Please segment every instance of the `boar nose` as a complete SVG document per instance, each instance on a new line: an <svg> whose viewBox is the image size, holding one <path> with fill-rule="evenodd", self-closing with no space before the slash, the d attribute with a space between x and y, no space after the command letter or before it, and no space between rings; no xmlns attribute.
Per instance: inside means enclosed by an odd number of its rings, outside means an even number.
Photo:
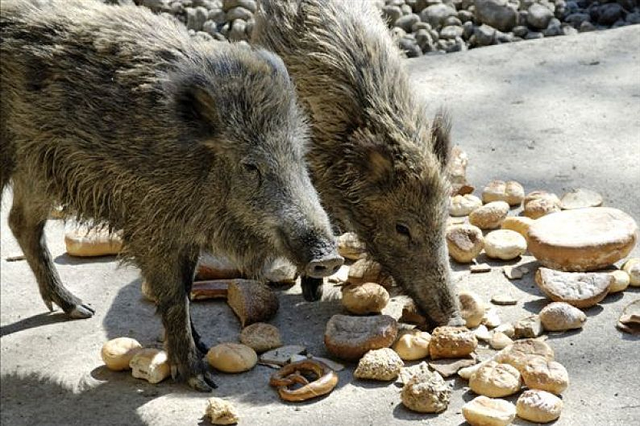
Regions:
<svg viewBox="0 0 640 426"><path fill-rule="evenodd" d="M332 254L323 257L319 259L314 259L307 265L306 270L306 274L311 277L316 278L320 278L332 275L337 271L344 262L344 258L337 254Z"/></svg>

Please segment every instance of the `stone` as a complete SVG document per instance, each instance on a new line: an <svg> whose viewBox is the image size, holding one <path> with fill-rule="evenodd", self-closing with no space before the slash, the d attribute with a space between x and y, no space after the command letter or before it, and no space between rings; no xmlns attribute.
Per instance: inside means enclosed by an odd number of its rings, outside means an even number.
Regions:
<svg viewBox="0 0 640 426"><path fill-rule="evenodd" d="M527 248L527 240L521 235L515 231L504 229L489 232L485 237L484 242L484 248L488 257L496 259L507 260L511 260L523 255Z"/></svg>
<svg viewBox="0 0 640 426"><path fill-rule="evenodd" d="M526 40L530 40L539 39L544 37L544 35L542 32L530 31L529 31L525 37ZM547 203L545 202L537 202L539 203L534 203L535 208L532 207L533 211L539 210L538 204L543 203L541 204L545 204L545 208ZM535 217L539 217L544 214L541 214L537 213ZM546 212L546 209L541 211ZM532 216L529 217L533 217L533 214Z"/></svg>
<svg viewBox="0 0 640 426"><path fill-rule="evenodd" d="M516 407L511 403L505 400L489 398L485 396L479 396L464 404L462 408L462 413L466 421L472 426L507 426L513 421L516 415Z"/></svg>
<svg viewBox="0 0 640 426"><path fill-rule="evenodd" d="M463 327L440 326L433 330L432 337L429 347L430 355L432 359L447 358L462 358L471 354L477 348L477 340L474 333Z"/></svg>
<svg viewBox="0 0 640 426"><path fill-rule="evenodd" d="M495 201L502 201L506 202L511 206L517 206L521 204L524 198L524 189L518 182L512 181L505 182L500 180L493 180L483 188L482 199L484 204Z"/></svg>
<svg viewBox="0 0 640 426"><path fill-rule="evenodd" d="M516 298L511 295L507 293L500 293L493 295L491 299L491 303L498 305L516 305L518 301Z"/></svg>
<svg viewBox="0 0 640 426"><path fill-rule="evenodd" d="M635 334L640 334L640 298L628 304L624 309L622 313L618 320L617 327L621 330L628 333Z"/></svg>
<svg viewBox="0 0 640 426"><path fill-rule="evenodd" d="M590 15L587 13L577 12L579 13L574 13L570 14L564 18L564 22L568 23L574 27L579 28L582 23L586 21L587 22L591 21L590 20Z"/></svg>
<svg viewBox="0 0 640 426"><path fill-rule="evenodd" d="M588 21L585 21L581 23L579 27L579 32L588 32L596 30L596 29L595 25Z"/></svg>
<svg viewBox="0 0 640 426"><path fill-rule="evenodd" d="M603 202L602 196L596 192L586 189L578 188L565 193L560 200L560 207L564 210L584 208L601 206Z"/></svg>
<svg viewBox="0 0 640 426"><path fill-rule="evenodd" d="M203 7L198 7L194 8L186 8L187 22L187 28L196 31L202 30L203 25L208 18L208 10Z"/></svg>
<svg viewBox="0 0 640 426"><path fill-rule="evenodd" d="M604 268L627 256L635 246L637 238L637 226L634 220L627 214L619 210L606 207L597 207L563 211L540 218L529 228L528 239L528 248L532 255L545 267L567 271L591 271Z"/></svg>
<svg viewBox="0 0 640 426"><path fill-rule="evenodd" d="M527 387L531 389L538 389L550 392L559 395L566 390L569 384L569 377L566 368L556 361L548 361L543 358L537 357L531 357L527 362L522 372L522 378Z"/></svg>
<svg viewBox="0 0 640 426"><path fill-rule="evenodd" d="M563 407L563 403L561 399L554 395L545 391L533 389L525 391L518 399L516 403L516 410L518 417L536 423L548 423L559 418Z"/></svg>
<svg viewBox="0 0 640 426"><path fill-rule="evenodd" d="M489 328L494 328L500 326L502 322L499 315L497 310L492 307L488 307L485 309L485 313L482 320L482 324Z"/></svg>
<svg viewBox="0 0 640 426"><path fill-rule="evenodd" d="M472 357L467 359L446 359L434 360L429 362L429 366L443 377L446 378L455 375L460 369L471 366L477 363L477 359L472 355Z"/></svg>
<svg viewBox="0 0 640 426"><path fill-rule="evenodd" d="M582 328L587 319L586 314L579 309L565 302L552 302L544 307L539 314L540 320L543 326L546 331L564 331L573 329Z"/></svg>
<svg viewBox="0 0 640 426"><path fill-rule="evenodd" d="M474 264L470 266L470 272L473 273L486 273L491 271L491 266L485 263L480 263L482 264Z"/></svg>
<svg viewBox="0 0 640 426"><path fill-rule="evenodd" d="M251 11L251 12L255 12L257 9L257 5L256 0L223 0L223 10L226 11L236 7L242 7Z"/></svg>
<svg viewBox="0 0 640 426"><path fill-rule="evenodd" d="M448 5L442 4L435 4L423 9L420 13L420 17L423 22L427 22L434 28L441 27L445 19L451 16L456 16L456 10Z"/></svg>
<svg viewBox="0 0 640 426"><path fill-rule="evenodd" d="M513 280L517 280L521 279L524 275L524 273L519 268L511 266L504 266L502 269L503 273L508 279Z"/></svg>
<svg viewBox="0 0 640 426"><path fill-rule="evenodd" d="M555 16L551 10L539 3L533 3L528 9L527 22L531 27L539 29L544 29L548 27L550 20Z"/></svg>
<svg viewBox="0 0 640 426"><path fill-rule="evenodd" d="M421 48L416 43L415 39L407 37L401 37L398 42L400 49L405 53L407 57L412 58L420 56L422 52Z"/></svg>
<svg viewBox="0 0 640 426"><path fill-rule="evenodd" d="M420 22L420 18L417 14L413 14L406 15L399 18L395 21L394 26L399 27L406 31L408 33L412 31L412 26L419 22Z"/></svg>
<svg viewBox="0 0 640 426"><path fill-rule="evenodd" d="M384 308L389 303L389 294L385 288L378 284L370 282L361 284L351 284L347 285L342 288L342 305L351 313L359 315L381 313Z"/></svg>
<svg viewBox="0 0 640 426"><path fill-rule="evenodd" d="M501 229L506 229L511 230L517 232L521 235L526 239L528 236L528 230L535 220L525 216L507 216L503 221L501 225Z"/></svg>
<svg viewBox="0 0 640 426"><path fill-rule="evenodd" d="M461 317L465 320L467 328L474 328L481 324L485 311L484 303L480 297L480 296L475 293L468 291L461 291L458 296L460 304Z"/></svg>
<svg viewBox="0 0 640 426"><path fill-rule="evenodd" d="M478 256L484 247L484 238L481 230L477 226L466 224L449 226L446 231L445 237L447 244L449 255L456 261L460 263L469 263Z"/></svg>
<svg viewBox="0 0 640 426"><path fill-rule="evenodd" d="M501 31L510 31L517 23L518 12L515 6L511 4L506 0L474 0L476 19L480 22L491 26Z"/></svg>
<svg viewBox="0 0 640 426"><path fill-rule="evenodd" d="M402 16L402 12L399 6L387 5L382 8L382 14L383 18L388 24L390 26L394 25Z"/></svg>
<svg viewBox="0 0 640 426"><path fill-rule="evenodd" d="M485 24L475 27L474 34L476 41L479 46L487 46L493 44L495 40L496 31L495 28Z"/></svg>
<svg viewBox="0 0 640 426"><path fill-rule="evenodd" d="M349 360L357 360L370 350L384 348L391 346L396 339L398 328L395 319L386 315L380 315L368 317L359 317L340 315L334 315L327 323L324 336L324 343L330 353L339 358Z"/></svg>
<svg viewBox="0 0 640 426"><path fill-rule="evenodd" d="M282 346L272 350L270 350L261 354L259 360L260 364L283 366L289 363L290 359L295 355L306 353L306 349L304 346L296 345L288 345L286 346Z"/></svg>
<svg viewBox="0 0 640 426"><path fill-rule="evenodd" d="M454 39L457 37L461 37L463 33L463 30L461 26L459 26L449 25L442 28L440 32L440 37L444 39Z"/></svg>
<svg viewBox="0 0 640 426"><path fill-rule="evenodd" d="M601 5L598 9L599 15L598 20L598 24L603 25L611 25L615 23L619 19L623 16L624 9L617 3L609 3Z"/></svg>
<svg viewBox="0 0 640 426"><path fill-rule="evenodd" d="M369 351L359 360L357 367L354 372L354 377L360 379L384 381L393 380L397 378L404 363L396 352L389 348L383 348Z"/></svg>
<svg viewBox="0 0 640 426"><path fill-rule="evenodd" d="M522 25L520 25L515 27L514 27L512 31L514 35L514 36L523 38L527 35L528 31L529 31L527 27Z"/></svg>
<svg viewBox="0 0 640 426"><path fill-rule="evenodd" d="M521 376L519 370L508 364L502 364L491 361L481 367L470 376L469 385L472 391L480 395L491 397L503 397L512 395L520 390L521 386Z"/></svg>
<svg viewBox="0 0 640 426"><path fill-rule="evenodd" d="M610 274L606 273L581 273L563 272L541 267L536 273L535 280L539 287L550 300L557 302L565 302L579 308L587 308L595 305L605 298L608 293L610 287L614 280Z"/></svg>
<svg viewBox="0 0 640 426"><path fill-rule="evenodd" d="M473 331L477 339L480 341L489 342L492 336L492 335L486 325L482 324L473 330Z"/></svg>
<svg viewBox="0 0 640 426"><path fill-rule="evenodd" d="M561 23L560 20L554 17L550 21L546 29L543 30L543 33L546 37L559 36L564 34L563 28Z"/></svg>
<svg viewBox="0 0 640 426"><path fill-rule="evenodd" d="M230 41L238 41L247 40L248 38L246 31L246 22L241 19L235 19L232 24L231 29L229 32L228 37Z"/></svg>
<svg viewBox="0 0 640 426"><path fill-rule="evenodd" d="M456 195L450 199L449 210L449 215L456 217L467 216L473 211L481 207L483 203L478 197L471 194L467 194L463 195Z"/></svg>
<svg viewBox="0 0 640 426"><path fill-rule="evenodd" d="M457 15L458 19L463 23L467 22L471 22L475 21L475 16L473 12L468 10L462 9L463 10L458 10Z"/></svg>
<svg viewBox="0 0 640 426"><path fill-rule="evenodd" d="M640 258L629 258L623 265L621 269L628 273L630 278L629 285L635 287L640 287Z"/></svg>
<svg viewBox="0 0 640 426"><path fill-rule="evenodd" d="M490 345L493 349L500 350L505 348L513 343L513 341L510 337L503 333L494 331L491 338L489 342Z"/></svg>
<svg viewBox="0 0 640 426"><path fill-rule="evenodd" d="M237 20L235 19L240 19L246 21L254 17L253 16L252 12L245 8L240 6L229 9L226 11L226 15L227 21L231 22Z"/></svg>
<svg viewBox="0 0 640 426"><path fill-rule="evenodd" d="M422 413L438 413L447 409L449 403L451 392L451 388L437 372L416 374L405 384L401 392L401 398L402 404L410 410Z"/></svg>
<svg viewBox="0 0 640 426"><path fill-rule="evenodd" d="M353 260L357 260L363 258L366 254L366 247L364 243L358 238L357 234L352 232L348 232L341 235L337 238L338 250L339 254L347 259Z"/></svg>
<svg viewBox="0 0 640 426"><path fill-rule="evenodd" d="M622 270L617 270L610 273L613 278L613 281L609 288L609 294L616 293L623 291L627 289L630 283L630 276L626 271Z"/></svg>
<svg viewBox="0 0 640 426"><path fill-rule="evenodd" d="M542 334L543 330L540 318L538 315L531 315L517 321L514 326L516 339L527 338L534 338L539 336Z"/></svg>
<svg viewBox="0 0 640 426"><path fill-rule="evenodd" d="M509 204L503 201L494 201L496 202L491 202L470 213L469 218L470 223L482 229L492 229L499 228L502 222L506 217L509 210Z"/></svg>
<svg viewBox="0 0 640 426"><path fill-rule="evenodd" d="M415 34L416 42L423 52L430 52L433 48L433 40L428 30L424 29L419 29Z"/></svg>

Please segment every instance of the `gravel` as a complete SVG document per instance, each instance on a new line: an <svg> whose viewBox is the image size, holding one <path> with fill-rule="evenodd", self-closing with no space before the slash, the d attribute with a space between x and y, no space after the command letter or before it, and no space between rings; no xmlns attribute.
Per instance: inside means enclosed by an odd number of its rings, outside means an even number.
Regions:
<svg viewBox="0 0 640 426"><path fill-rule="evenodd" d="M407 57L461 51L486 46L554 36L573 35L584 32L613 28L640 23L640 0L370 0L380 8L382 17L387 23L396 42ZM253 14L257 9L260 0L101 0L107 3L126 4L135 4L174 18L185 24L192 36L221 41L248 42L254 23Z"/></svg>

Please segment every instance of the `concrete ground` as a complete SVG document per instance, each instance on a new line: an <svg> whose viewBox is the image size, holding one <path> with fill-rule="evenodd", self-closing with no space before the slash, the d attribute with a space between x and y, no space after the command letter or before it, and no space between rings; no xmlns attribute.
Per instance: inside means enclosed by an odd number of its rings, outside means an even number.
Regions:
<svg viewBox="0 0 640 426"><path fill-rule="evenodd" d="M603 194L606 205L618 207L640 221L640 154L640 26L485 48L469 52L407 61L417 91L430 99L434 108L444 103L455 117L454 140L469 152L469 180L479 188L493 177L520 181L527 191L544 188L560 194L573 187L590 188ZM139 272L132 267L119 267L112 257L87 260L73 259L64 253L62 221L51 221L47 228L48 241L60 274L72 291L96 308L96 315L90 320L65 321L59 310L49 314L41 301L32 275L25 261L7 262L8 257L22 254L5 223L11 196L6 192L2 209L1 268L1 399L0 422L4 425L185 425L208 424L202 419L207 397L170 380L155 386L131 377L129 373L113 373L101 366L100 347L107 339L131 335L146 346L159 346L160 324L152 305L141 299ZM624 305L640 297L638 287L607 298L599 305L587 310L588 320L583 330L549 336L549 342L570 374L571 385L563 396L564 410L556 425L640 425L640 345L638 338L618 332L614 324ZM454 388L448 410L438 416L412 413L400 405L399 387L391 383L370 383L352 379L352 365L341 373L337 390L320 400L299 404L282 403L267 383L272 370L261 365L241 375L217 374L218 389L213 394L234 402L244 425L371 425L423 423L448 426L464 424L460 406L474 397L463 380L450 380ZM327 300L317 303L304 303L299 286L277 290L282 306L272 323L279 327L287 344L305 344L312 353L326 356L322 341L325 322L334 314L342 312L335 290L327 285ZM470 276L466 267L453 266L460 289L471 289L488 300L494 293L508 292L520 299L516 307L499 307L503 320L514 320L538 311L547 303L534 284L531 272L519 281L508 281L499 270L503 263L491 263L496 267L491 273ZM193 304L194 319L207 344L236 340L241 326L223 301ZM397 316L403 299L395 297L385 312ZM530 256L517 262L535 268L536 264Z"/></svg>

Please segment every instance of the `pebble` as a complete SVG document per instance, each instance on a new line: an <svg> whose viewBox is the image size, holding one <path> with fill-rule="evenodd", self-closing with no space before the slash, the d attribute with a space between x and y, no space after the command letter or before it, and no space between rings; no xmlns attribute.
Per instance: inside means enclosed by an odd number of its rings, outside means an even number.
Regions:
<svg viewBox="0 0 640 426"><path fill-rule="evenodd" d="M491 271L491 266L485 263L480 263L482 264L474 264L470 266L470 272L473 273L486 273Z"/></svg>
<svg viewBox="0 0 640 426"><path fill-rule="evenodd" d="M506 277L511 280L518 280L522 278L523 278L524 274L522 270L516 267L510 266L505 266L501 269Z"/></svg>
<svg viewBox="0 0 640 426"><path fill-rule="evenodd" d="M521 319L515 323L514 327L515 331L515 339L528 338L533 338L537 337L541 335L543 331L542 324L539 315L532 315Z"/></svg>
<svg viewBox="0 0 640 426"><path fill-rule="evenodd" d="M473 365L477 363L477 360L472 354L472 358L452 359L446 359L434 360L429 362L429 366L434 370L438 372L441 376L446 378L451 376L457 373L460 369L468 367Z"/></svg>
<svg viewBox="0 0 640 426"><path fill-rule="evenodd" d="M500 293L492 296L491 301L491 303L498 305L516 305L518 301L516 298L507 293Z"/></svg>

